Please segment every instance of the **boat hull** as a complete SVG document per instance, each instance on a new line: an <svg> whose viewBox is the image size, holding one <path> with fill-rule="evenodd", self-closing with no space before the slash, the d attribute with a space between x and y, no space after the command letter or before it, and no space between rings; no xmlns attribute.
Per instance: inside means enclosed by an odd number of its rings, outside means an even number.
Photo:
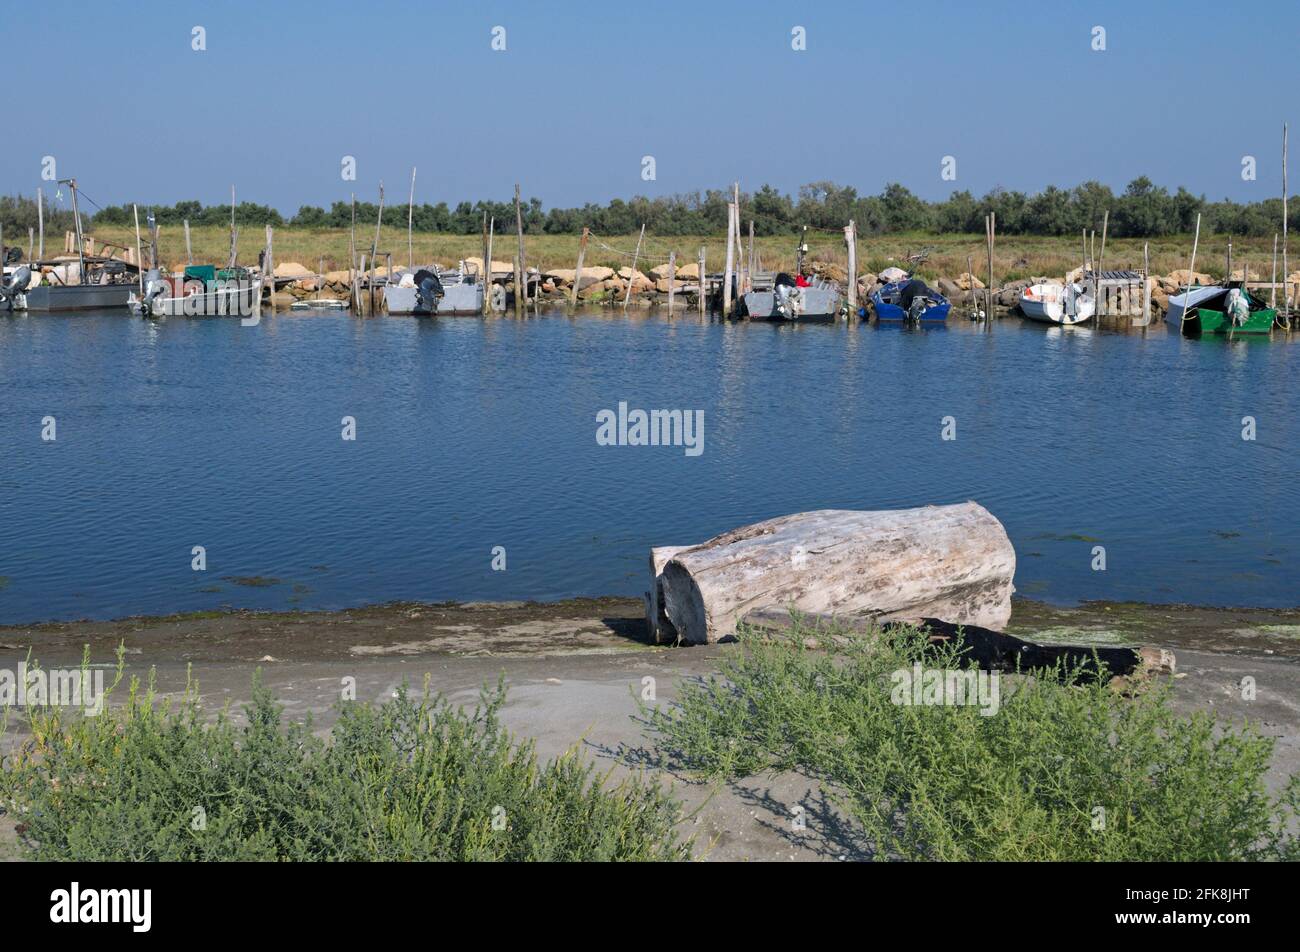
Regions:
<svg viewBox="0 0 1300 952"><path fill-rule="evenodd" d="M909 319L906 311L900 306L885 299L881 292L877 291L872 296L872 305L878 321L891 322L904 322ZM932 305L920 313L918 320L922 323L939 323L946 322L951 309L951 304L945 299L940 303Z"/></svg>
<svg viewBox="0 0 1300 952"><path fill-rule="evenodd" d="M1076 299L1076 311L1072 314L1066 312L1065 306L1066 296L1064 286L1039 284L1025 289L1020 295L1019 304L1022 314L1031 321L1063 326L1068 326L1086 322L1094 315L1095 305L1091 298L1081 294Z"/></svg>
<svg viewBox="0 0 1300 952"><path fill-rule="evenodd" d="M204 290L198 291L195 282L188 282L185 287L195 289L195 293L155 297L150 303L149 317L249 317L260 314L263 281L259 278L249 282L216 282L217 286L207 285ZM137 294L132 292L130 302L133 312L139 313L141 309Z"/></svg>
<svg viewBox="0 0 1300 952"><path fill-rule="evenodd" d="M128 308L130 297L136 288L135 284L91 285L44 285L28 289L22 296L25 309L29 311L47 312Z"/></svg>
<svg viewBox="0 0 1300 952"><path fill-rule="evenodd" d="M479 284L460 283L444 286L444 296L439 300L435 311L421 305L417 289L398 285L384 285L384 296L387 312L391 315L442 316L468 316L481 314L483 303L483 287Z"/></svg>
<svg viewBox="0 0 1300 952"><path fill-rule="evenodd" d="M798 289L798 296L795 301L783 304L775 290L761 290L751 291L742 296L746 316L752 320L787 322L826 323L835 321L840 307L840 294L838 290L828 287L805 287Z"/></svg>
<svg viewBox="0 0 1300 952"><path fill-rule="evenodd" d="M1251 312L1246 322L1241 325L1234 325L1225 313L1213 309L1194 308L1190 317L1180 325L1184 335L1211 334L1269 334L1276 322L1277 309L1269 308Z"/></svg>

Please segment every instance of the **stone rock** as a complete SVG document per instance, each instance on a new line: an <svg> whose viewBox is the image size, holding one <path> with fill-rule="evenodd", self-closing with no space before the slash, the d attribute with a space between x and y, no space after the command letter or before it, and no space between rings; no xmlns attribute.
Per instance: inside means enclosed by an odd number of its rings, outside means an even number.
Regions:
<svg viewBox="0 0 1300 952"><path fill-rule="evenodd" d="M1191 284L1199 284L1204 286L1213 285L1214 281L1208 274L1191 272L1187 269L1180 269L1172 272L1168 275L1169 279L1177 286L1183 286L1189 284L1189 275L1192 279Z"/></svg>
<svg viewBox="0 0 1300 952"><path fill-rule="evenodd" d="M312 276L315 272L296 262L283 262L275 266L274 273L275 277L280 278L292 278L299 279Z"/></svg>
<svg viewBox="0 0 1300 952"><path fill-rule="evenodd" d="M698 263L689 263L687 264L679 264L676 274L677 278L683 280L698 280L699 276L699 270Z"/></svg>
<svg viewBox="0 0 1300 952"><path fill-rule="evenodd" d="M673 272L668 263L663 263L652 269L650 273L656 280L665 279L672 273L680 275L682 269Z"/></svg>
<svg viewBox="0 0 1300 952"><path fill-rule="evenodd" d="M513 262L505 262L493 259L491 263L491 278L496 279L513 277ZM483 261L481 256L465 258L467 272L481 273Z"/></svg>
<svg viewBox="0 0 1300 952"><path fill-rule="evenodd" d="M350 280L350 273L346 270L326 271L325 280L330 284L334 284L346 286Z"/></svg>
<svg viewBox="0 0 1300 952"><path fill-rule="evenodd" d="M1253 282L1263 280L1257 271L1252 270L1248 270L1246 280ZM1229 276L1229 280L1239 281L1242 280L1242 268L1237 268L1232 271Z"/></svg>
<svg viewBox="0 0 1300 952"><path fill-rule="evenodd" d="M957 288L963 291L968 291L974 289L985 289L985 284L979 278L968 272L960 274L954 283Z"/></svg>
<svg viewBox="0 0 1300 952"><path fill-rule="evenodd" d="M883 284L892 283L903 280L907 277L907 272L897 267L888 267L880 272L878 276L879 281Z"/></svg>

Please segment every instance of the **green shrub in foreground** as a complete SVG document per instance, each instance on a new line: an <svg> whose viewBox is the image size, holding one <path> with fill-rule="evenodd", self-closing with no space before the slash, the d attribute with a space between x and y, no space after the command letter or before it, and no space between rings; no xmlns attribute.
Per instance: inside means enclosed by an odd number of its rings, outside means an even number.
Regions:
<svg viewBox="0 0 1300 952"><path fill-rule="evenodd" d="M1126 697L1077 671L1039 672L1037 677L1002 677L1000 709L989 717L973 706L905 706L891 702L891 674L920 660L928 668L958 668L960 645L936 649L915 631L874 639L830 639L839 646L831 654L803 648L804 631L784 640L747 632L747 651L731 656L717 677L685 686L674 709L643 710L672 761L711 778L737 778L768 771L799 770L820 780L875 857L921 860L1224 860L1300 858L1294 823L1300 801L1300 775L1293 776L1279 798L1269 798L1263 783L1274 743L1251 728L1228 728L1206 713L1184 718L1171 711L1168 684Z"/></svg>
<svg viewBox="0 0 1300 952"><path fill-rule="evenodd" d="M224 713L209 721L192 691L172 705L133 684L125 702L92 719L46 708L28 715L32 738L0 763L0 801L21 824L24 847L34 859L55 860L658 860L688 858L690 848L673 833L678 807L656 787L636 778L613 785L571 753L539 765L531 742L516 746L497 720L505 688L485 692L471 715L439 698L413 698L404 690L384 704L344 703L329 743L313 734L310 723L286 722L267 691L257 684L242 727Z"/></svg>

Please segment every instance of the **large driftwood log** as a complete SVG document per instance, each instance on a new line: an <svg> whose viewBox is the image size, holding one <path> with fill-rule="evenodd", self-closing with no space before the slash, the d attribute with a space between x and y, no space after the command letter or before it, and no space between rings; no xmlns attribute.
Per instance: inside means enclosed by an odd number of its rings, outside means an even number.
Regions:
<svg viewBox="0 0 1300 952"><path fill-rule="evenodd" d="M688 547L680 546L661 546L651 548L649 562L651 586L645 595L647 629L650 641L657 644L674 643L677 639L676 631L664 612L662 596L662 575L664 567L671 558Z"/></svg>
<svg viewBox="0 0 1300 952"><path fill-rule="evenodd" d="M734 633L737 622L753 610L778 607L809 613L867 616L880 620L912 620L928 617L1000 630L1009 621L1016 553L999 521L980 505L970 503L889 511L822 510L782 517L724 533L700 545L674 552L652 582L658 606L680 640L691 643L715 642Z"/></svg>

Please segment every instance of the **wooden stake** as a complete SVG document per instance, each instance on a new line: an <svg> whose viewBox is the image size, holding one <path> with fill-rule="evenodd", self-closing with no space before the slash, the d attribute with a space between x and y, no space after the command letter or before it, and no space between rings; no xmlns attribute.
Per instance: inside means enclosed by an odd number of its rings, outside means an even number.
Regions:
<svg viewBox="0 0 1300 952"><path fill-rule="evenodd" d="M33 261L32 257L34 248L34 228L29 225L29 240L26 258L29 264Z"/></svg>
<svg viewBox="0 0 1300 952"><path fill-rule="evenodd" d="M668 308L669 314L671 317L674 304L675 281L676 256L675 251L670 251L669 259L668 288Z"/></svg>
<svg viewBox="0 0 1300 952"><path fill-rule="evenodd" d="M1227 241L1226 258L1226 269L1225 282L1230 281L1232 272L1232 238L1230 234Z"/></svg>
<svg viewBox="0 0 1300 952"><path fill-rule="evenodd" d="M735 250L735 208L734 203L728 203L728 225L726 258L724 276L722 314L724 318L729 317L731 313L731 302L733 283L733 274Z"/></svg>
<svg viewBox="0 0 1300 952"><path fill-rule="evenodd" d="M43 199L43 190L38 187L38 223L39 235L38 250L37 254L38 260L43 260L45 255L44 234Z"/></svg>
<svg viewBox="0 0 1300 952"><path fill-rule="evenodd" d="M351 193L351 220L350 243L349 272L349 284L352 297L351 305L356 312L360 314L360 302L358 290L357 263L356 238L356 206L355 193Z"/></svg>
<svg viewBox="0 0 1300 952"><path fill-rule="evenodd" d="M994 314L994 284L993 261L995 238L995 213L990 212L987 221L988 272L989 276L987 294L988 306L987 315L990 321Z"/></svg>
<svg viewBox="0 0 1300 952"><path fill-rule="evenodd" d="M234 268L237 260L237 242L238 232L235 222L235 187L232 183L231 190L231 209L230 232L230 248L227 267L229 269Z"/></svg>
<svg viewBox="0 0 1300 952"><path fill-rule="evenodd" d="M1288 267L1288 188L1287 183L1288 125L1284 123L1282 154L1282 171L1283 185L1282 204L1283 218L1282 241L1283 289L1283 326L1290 330L1289 313L1290 298L1287 283L1289 274Z"/></svg>
<svg viewBox="0 0 1300 952"><path fill-rule="evenodd" d="M858 307L857 298L857 285L856 228L854 219L850 219L849 224L845 227L844 231L848 255L848 287L847 291L849 312L851 316L856 316ZM751 233L751 249L752 247L752 231Z"/></svg>
<svg viewBox="0 0 1300 952"><path fill-rule="evenodd" d="M516 182L515 189L515 203L518 247L517 263L516 304L516 316L523 316L526 303L526 266L524 233L523 229L520 185Z"/></svg>
<svg viewBox="0 0 1300 952"><path fill-rule="evenodd" d="M192 264L192 257L191 242L190 227L188 219L184 219L183 224L186 252L186 261L187 265Z"/></svg>
<svg viewBox="0 0 1300 952"><path fill-rule="evenodd" d="M589 228L584 227L581 235L573 284L571 290L570 300L571 306L576 307L577 303L586 249L589 237Z"/></svg>
<svg viewBox="0 0 1300 952"><path fill-rule="evenodd" d="M137 266L139 289L142 306L144 301L144 275L141 258L141 244L139 227L138 210L137 205L133 203L133 212L136 244Z"/></svg>
<svg viewBox="0 0 1300 952"><path fill-rule="evenodd" d="M1149 242L1144 242L1143 296L1143 304L1142 323L1144 327L1150 324L1150 310L1151 297L1150 292L1151 288L1149 254Z"/></svg>
<svg viewBox="0 0 1300 952"><path fill-rule="evenodd" d="M493 286L492 269L492 253L494 234L495 216L489 218L487 250L484 266L485 277L484 282L484 314L491 313L491 303L490 299Z"/></svg>
<svg viewBox="0 0 1300 952"><path fill-rule="evenodd" d="M269 281L271 309L273 316L276 311L276 288L273 257L273 230L271 224L266 224L266 248L264 262L264 274Z"/></svg>
<svg viewBox="0 0 1300 952"><path fill-rule="evenodd" d="M701 246L699 251L698 266L698 312L701 317L704 317L706 310L706 280L705 265L706 259L705 246Z"/></svg>
<svg viewBox="0 0 1300 952"><path fill-rule="evenodd" d="M383 180L379 181L379 200L375 236L371 246L370 259L371 268L377 272L378 250L378 243L380 238L384 200L384 189ZM375 312L375 279L376 275L368 277L367 284L369 312L372 316Z"/></svg>
<svg viewBox="0 0 1300 952"><path fill-rule="evenodd" d="M636 267L644 237L645 227L644 222L641 227L640 233L634 254L623 306L624 312L627 309L637 273Z"/></svg>
<svg viewBox="0 0 1300 952"><path fill-rule="evenodd" d="M1277 261L1278 243L1278 234L1275 233L1273 246L1272 267L1272 271L1270 285L1270 308L1276 308Z"/></svg>
<svg viewBox="0 0 1300 952"><path fill-rule="evenodd" d="M754 270L755 266L754 235L754 222L752 218L749 223L747 265L745 291L753 291Z"/></svg>
<svg viewBox="0 0 1300 952"><path fill-rule="evenodd" d="M416 167L413 166L411 179L410 192L408 203L408 268L413 269L413 238L412 234L413 224L413 204L416 175Z"/></svg>

